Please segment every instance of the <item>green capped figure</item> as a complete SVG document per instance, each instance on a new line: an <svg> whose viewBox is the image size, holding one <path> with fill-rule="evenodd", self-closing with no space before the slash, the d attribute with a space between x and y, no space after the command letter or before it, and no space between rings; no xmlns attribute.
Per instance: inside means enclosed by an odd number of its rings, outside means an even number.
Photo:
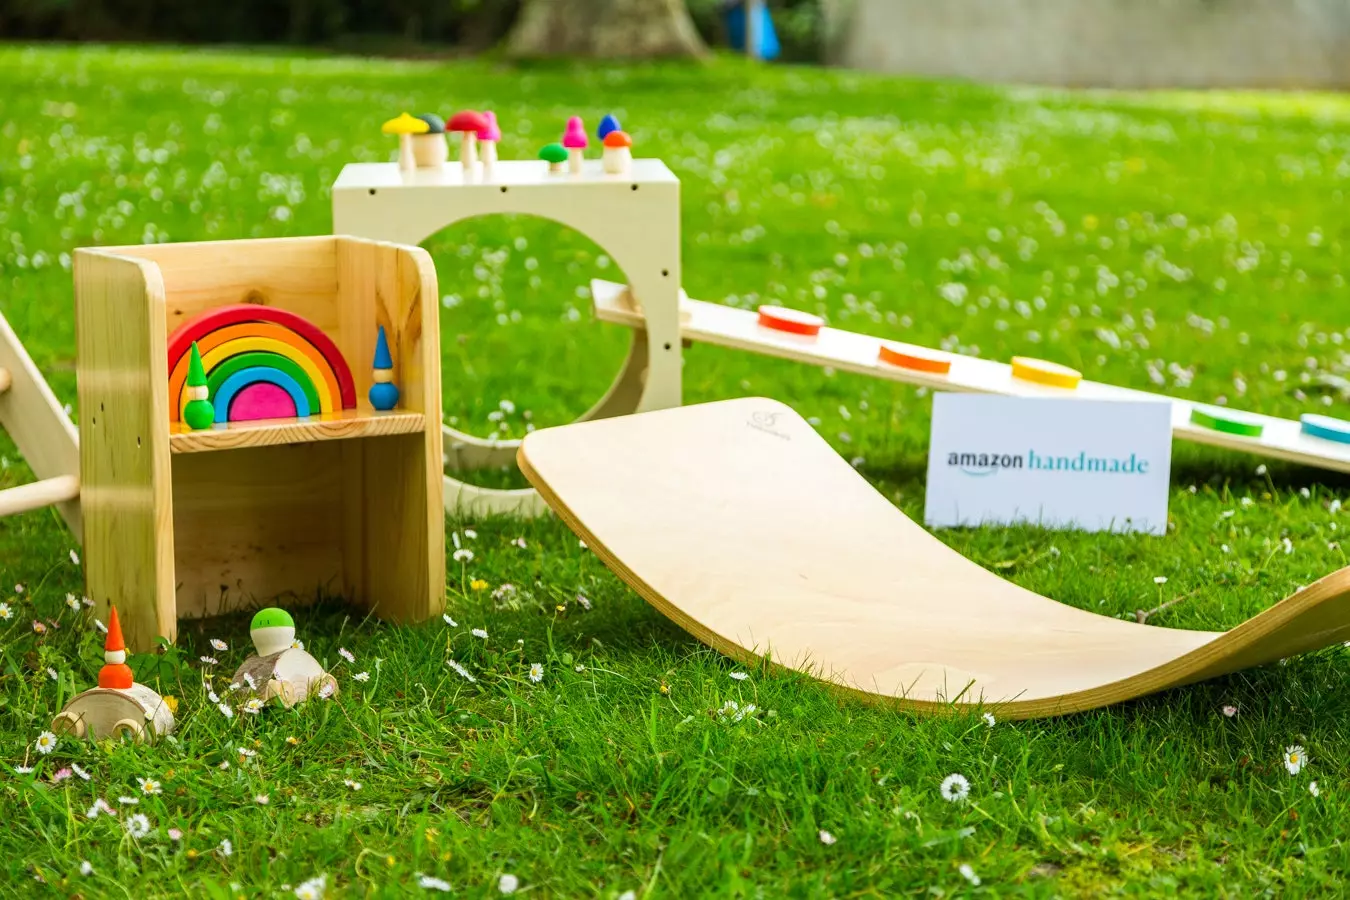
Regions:
<svg viewBox="0 0 1350 900"><path fill-rule="evenodd" d="M192 430L210 429L215 419L215 411L209 399L209 389L197 343L194 341L191 346L186 392L188 400L183 412L183 419Z"/></svg>
<svg viewBox="0 0 1350 900"><path fill-rule="evenodd" d="M295 639L295 625L291 614L279 608L266 608L256 613L251 623L250 635L254 644L255 654L246 659L232 678L232 688L258 697L264 702L276 699L288 708L316 694L325 699L337 695L337 681Z"/></svg>

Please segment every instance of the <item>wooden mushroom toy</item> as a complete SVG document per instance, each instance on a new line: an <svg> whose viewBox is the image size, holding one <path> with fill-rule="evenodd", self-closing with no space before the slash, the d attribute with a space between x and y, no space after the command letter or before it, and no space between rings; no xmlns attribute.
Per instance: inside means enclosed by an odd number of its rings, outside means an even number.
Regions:
<svg viewBox="0 0 1350 900"><path fill-rule="evenodd" d="M486 125L477 132L477 139L479 144L484 176L489 177L498 158L497 145L501 139L502 134L494 112L487 111L483 114L486 121Z"/></svg>
<svg viewBox="0 0 1350 900"><path fill-rule="evenodd" d="M403 112L400 116L385 122L382 127L382 131L387 134L393 134L399 136L399 169L405 171L410 171L416 168L416 160L413 148L412 138L413 134L426 134L430 128L426 122L407 113Z"/></svg>
<svg viewBox="0 0 1350 900"><path fill-rule="evenodd" d="M568 121L562 142L563 147L569 151L569 170L571 174L581 174L583 170L584 152L588 145L588 141L583 122L580 116L571 116Z"/></svg>
<svg viewBox="0 0 1350 900"><path fill-rule="evenodd" d="M471 110L465 110L455 114L451 119L448 125L448 130L459 134L461 138L460 160L464 169L468 170L473 168L477 161L476 143L478 138L478 133L487 127L487 120L481 113Z"/></svg>
<svg viewBox="0 0 1350 900"><path fill-rule="evenodd" d="M539 158L548 164L548 172L553 173L561 173L563 169L563 164L567 162L569 155L568 151L559 143L551 143L544 146L539 152Z"/></svg>
<svg viewBox="0 0 1350 900"><path fill-rule="evenodd" d="M126 648L115 607L110 610L108 633L105 642L105 664L99 672L98 686L85 691L72 698L52 722L51 730L57 734L69 734L79 739L88 738L99 740L108 737L130 737L140 742L167 734L175 728L173 713L166 699L147 686L135 683L131 668L126 663Z"/></svg>
<svg viewBox="0 0 1350 900"><path fill-rule="evenodd" d="M631 148L632 142L630 136L622 130L614 130L607 134L603 141L603 158L602 163L605 172L611 174L627 174L631 167Z"/></svg>
<svg viewBox="0 0 1350 900"><path fill-rule="evenodd" d="M238 689L256 695L266 702L276 698L287 708L304 701L315 693L328 698L337 694L337 680L326 672L314 657L294 644L295 632L294 622L289 613L278 608L266 608L256 613L251 624L251 634L256 654L247 658L235 673L231 683Z"/></svg>
<svg viewBox="0 0 1350 900"><path fill-rule="evenodd" d="M427 113L414 116L427 124L428 129L425 133L415 134L412 138L415 166L422 168L437 168L443 165L448 157L448 147L445 135L446 125L442 118L434 114Z"/></svg>
<svg viewBox="0 0 1350 900"><path fill-rule="evenodd" d="M599 140L603 142L608 135L613 132L622 130L622 127L618 119L613 114L606 114L601 120L597 129L596 135Z"/></svg>

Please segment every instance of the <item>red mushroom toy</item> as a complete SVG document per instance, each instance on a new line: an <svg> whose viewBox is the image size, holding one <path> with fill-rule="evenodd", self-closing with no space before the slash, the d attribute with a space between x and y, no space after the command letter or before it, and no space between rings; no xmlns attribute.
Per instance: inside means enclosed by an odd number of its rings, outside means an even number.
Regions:
<svg viewBox="0 0 1350 900"><path fill-rule="evenodd" d="M487 127L488 121L481 113L471 110L466 110L457 113L452 117L447 127L450 132L457 133L461 135L461 148L460 157L462 165L466 170L471 169L477 161L476 144L479 132Z"/></svg>

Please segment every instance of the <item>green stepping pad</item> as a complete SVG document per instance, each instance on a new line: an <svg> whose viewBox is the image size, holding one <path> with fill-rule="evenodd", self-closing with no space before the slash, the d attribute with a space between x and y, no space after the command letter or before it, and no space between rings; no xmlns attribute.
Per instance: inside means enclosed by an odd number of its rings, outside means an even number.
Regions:
<svg viewBox="0 0 1350 900"><path fill-rule="evenodd" d="M1233 435L1251 437L1261 437L1264 431L1264 425L1242 415L1210 407L1193 407L1190 416L1191 423L1213 430Z"/></svg>

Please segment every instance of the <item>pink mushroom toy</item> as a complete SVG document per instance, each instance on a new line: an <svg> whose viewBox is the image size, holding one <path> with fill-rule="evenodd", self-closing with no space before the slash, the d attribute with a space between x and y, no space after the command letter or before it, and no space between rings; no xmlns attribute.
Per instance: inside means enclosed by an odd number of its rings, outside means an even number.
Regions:
<svg viewBox="0 0 1350 900"><path fill-rule="evenodd" d="M588 145L588 140L582 119L578 116L572 116L568 120L562 143L569 152L569 171L573 174L581 174L583 169L584 151Z"/></svg>
<svg viewBox="0 0 1350 900"><path fill-rule="evenodd" d="M485 126L477 131L477 137L480 145L484 176L489 175L497 160L497 144L501 139L501 132L494 112L487 111L483 114L486 121Z"/></svg>
<svg viewBox="0 0 1350 900"><path fill-rule="evenodd" d="M466 170L472 169L477 160L476 143L478 133L486 127L488 123L486 118L479 112L471 110L466 110L457 113L452 117L447 127L449 131L461 134L461 150L460 157L462 165Z"/></svg>

